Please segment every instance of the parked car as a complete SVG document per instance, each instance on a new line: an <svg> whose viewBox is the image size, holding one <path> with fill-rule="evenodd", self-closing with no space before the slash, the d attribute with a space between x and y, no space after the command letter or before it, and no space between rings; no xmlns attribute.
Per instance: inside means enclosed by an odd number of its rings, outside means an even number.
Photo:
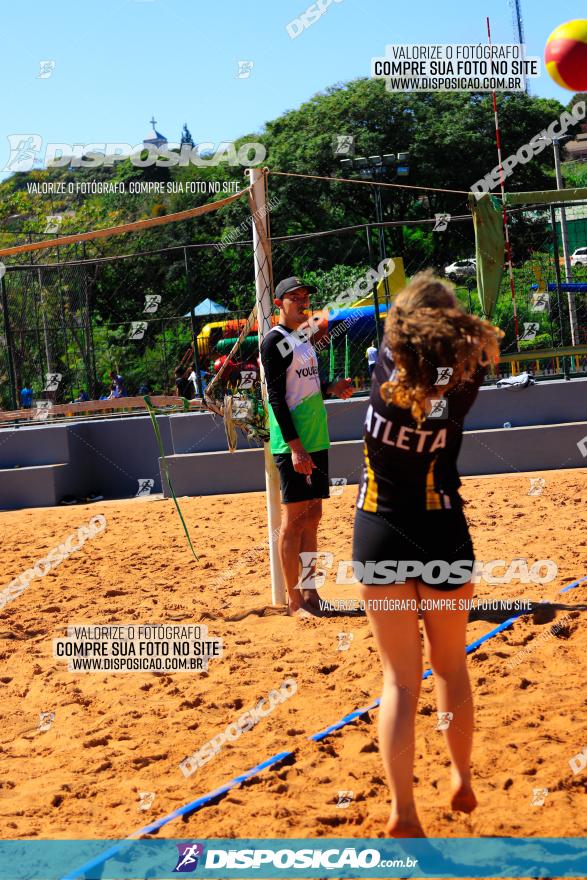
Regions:
<svg viewBox="0 0 587 880"><path fill-rule="evenodd" d="M475 258L470 258L468 259L458 260L451 264L445 267L444 271L447 278L453 281L463 280L464 279L475 276L477 271Z"/></svg>
<svg viewBox="0 0 587 880"><path fill-rule="evenodd" d="M580 247L574 251L570 258L571 266L583 266L587 267L587 247Z"/></svg>

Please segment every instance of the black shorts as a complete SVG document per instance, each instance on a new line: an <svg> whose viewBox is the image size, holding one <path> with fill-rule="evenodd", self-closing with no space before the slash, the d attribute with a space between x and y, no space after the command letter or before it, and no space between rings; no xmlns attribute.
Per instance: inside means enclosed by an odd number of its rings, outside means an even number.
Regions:
<svg viewBox="0 0 587 880"><path fill-rule="evenodd" d="M282 503L286 504L329 497L329 483L328 450L309 453L315 466L310 476L296 472L292 466L292 454L275 454L274 459L279 472L281 485Z"/></svg>
<svg viewBox="0 0 587 880"><path fill-rule="evenodd" d="M408 577L416 577L433 589L448 591L457 589L470 581L475 559L472 543L467 523L461 508L450 510L426 511L401 515L384 515L356 509L353 542L353 561L360 564L355 567L355 577L364 584L374 586L405 582ZM421 574L411 573L407 562L421 565Z"/></svg>

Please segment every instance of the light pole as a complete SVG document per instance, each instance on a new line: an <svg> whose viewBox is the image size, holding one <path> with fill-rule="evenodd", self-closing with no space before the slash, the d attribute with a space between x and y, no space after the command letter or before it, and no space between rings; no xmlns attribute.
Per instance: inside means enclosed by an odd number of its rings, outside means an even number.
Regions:
<svg viewBox="0 0 587 880"><path fill-rule="evenodd" d="M563 254L563 259L565 270L565 279L567 283L572 282L572 273L569 254L566 210L564 206L557 210L560 210L561 237ZM561 190L565 189L562 175L560 153L560 145L571 139L569 135L552 139L557 190ZM578 345L578 326L574 294L568 289L567 295L571 340L571 345ZM548 138L540 138L548 143ZM553 231L556 237L556 224Z"/></svg>
<svg viewBox="0 0 587 880"><path fill-rule="evenodd" d="M341 160L341 167L346 171L357 169L361 177L365 178L383 180L387 175L390 169L394 168L396 176L407 176L409 172L409 153L405 152L394 154L373 155L368 157L359 157ZM378 227L379 257L381 261L386 260L387 256L383 224L383 209L380 185L375 185L373 189L376 220ZM377 334L378 340L380 333L380 318L377 286L375 286L373 295ZM390 295L387 274L384 278L385 302L388 311L390 306Z"/></svg>

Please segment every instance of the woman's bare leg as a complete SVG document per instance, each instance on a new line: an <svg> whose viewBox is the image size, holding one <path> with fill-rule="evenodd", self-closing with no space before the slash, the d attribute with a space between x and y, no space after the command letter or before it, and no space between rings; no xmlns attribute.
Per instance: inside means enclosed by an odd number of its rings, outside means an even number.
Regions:
<svg viewBox="0 0 587 880"><path fill-rule="evenodd" d="M422 599L455 598L457 610L427 610L422 612L425 630L425 640L428 657L433 671L439 712L451 712L453 717L443 732L451 759L452 809L467 813L472 812L478 804L472 789L470 762L473 736L474 712L465 651L468 610L458 610L459 599L472 599L474 587L470 583L453 592L440 592L418 582L418 593Z"/></svg>
<svg viewBox="0 0 587 880"><path fill-rule="evenodd" d="M383 690L379 712L379 746L391 795L391 814L386 830L391 837L414 837L425 836L418 817L413 794L414 726L422 674L422 654L417 610L396 611L377 607L378 602L402 600L418 600L416 581L408 580L406 584L387 587L361 586L361 596L365 601L367 614L377 645L383 668Z"/></svg>

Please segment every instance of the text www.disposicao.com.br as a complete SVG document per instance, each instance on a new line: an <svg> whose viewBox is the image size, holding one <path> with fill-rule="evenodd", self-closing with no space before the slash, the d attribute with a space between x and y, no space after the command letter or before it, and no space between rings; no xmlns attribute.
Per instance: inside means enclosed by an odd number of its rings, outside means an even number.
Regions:
<svg viewBox="0 0 587 880"><path fill-rule="evenodd" d="M70 671L91 672L126 671L141 672L166 671L188 671L203 670L203 662L201 657L168 657L106 658L100 657L96 658L70 658L68 666Z"/></svg>

